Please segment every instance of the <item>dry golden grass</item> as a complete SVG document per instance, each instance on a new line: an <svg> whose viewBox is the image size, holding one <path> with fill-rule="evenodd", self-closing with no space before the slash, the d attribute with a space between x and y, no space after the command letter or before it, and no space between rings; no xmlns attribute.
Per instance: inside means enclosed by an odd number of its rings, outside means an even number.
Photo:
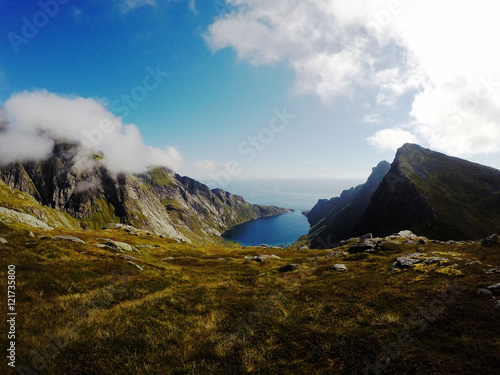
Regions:
<svg viewBox="0 0 500 375"><path fill-rule="evenodd" d="M213 244L208 246L179 244L151 236L133 236L119 230L80 231L76 232L56 230L49 234L74 234L88 243L84 244L38 238L46 232L34 230L35 238L28 237L21 227L0 227L0 235L10 242L0 246L0 266L4 274L8 264L16 264L19 316L17 345L19 362L28 367L43 367L41 374L355 374L366 371L365 360L372 361L403 332L410 332L413 343L404 347L383 373L392 374L436 373L443 374L492 374L500 368L499 309L495 309L491 300L474 299L474 290L500 281L498 274L485 274L484 269L500 266L500 247L484 248L477 244L451 245L430 244L421 247L422 252L451 259L449 264L419 266L399 271L389 271L395 257L415 251L415 247L399 243L389 244L377 254L338 255L325 259L328 250L303 251L237 247ZM456 282L463 287L458 296L444 304L444 309L428 320L426 329L418 334L410 322L413 314L428 314L429 306ZM95 247L100 237L109 238L139 246L149 245L158 247L138 247L139 253L123 253ZM274 253L282 258L259 262L245 260L243 256ZM299 264L299 270L284 274L277 272L279 267L290 263ZM337 272L327 268L336 263L345 263L349 271ZM133 255L143 271L128 263L123 255ZM465 265L474 259L482 262Z"/></svg>

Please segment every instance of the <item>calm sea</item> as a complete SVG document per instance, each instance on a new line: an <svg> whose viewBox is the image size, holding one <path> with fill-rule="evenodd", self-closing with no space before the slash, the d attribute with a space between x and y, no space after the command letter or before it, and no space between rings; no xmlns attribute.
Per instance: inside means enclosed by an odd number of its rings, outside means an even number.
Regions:
<svg viewBox="0 0 500 375"><path fill-rule="evenodd" d="M364 182L360 180L336 179L284 179L280 180L254 180L248 181L238 180L232 181L223 189L233 194L241 195L249 202L254 204L275 205L280 207L289 208L300 210L309 210L316 204L319 199L328 199L332 197L337 196L344 190ZM218 187L208 182L207 185L212 188Z"/></svg>
<svg viewBox="0 0 500 375"><path fill-rule="evenodd" d="M307 234L310 228L307 219L301 211L309 210L316 204L319 199L328 199L338 195L344 190L363 182L358 180L328 180L324 179L310 180L267 180L233 181L223 189L227 191L242 196L249 202L255 204L274 205L285 208L290 208L297 211L275 217L258 219L234 227L224 234L225 238L239 243L245 246L257 246L264 244L272 246L289 245L296 241L300 236ZM217 187L208 184L211 188Z"/></svg>

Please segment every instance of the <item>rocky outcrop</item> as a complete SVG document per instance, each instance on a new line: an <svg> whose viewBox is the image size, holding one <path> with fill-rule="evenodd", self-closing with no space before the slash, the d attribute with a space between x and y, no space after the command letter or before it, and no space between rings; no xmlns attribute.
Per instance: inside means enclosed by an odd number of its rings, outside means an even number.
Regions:
<svg viewBox="0 0 500 375"><path fill-rule="evenodd" d="M376 168L365 185L345 192L338 198L328 201L321 201L311 210L310 217L312 225L308 238L313 248L333 248L340 240L359 236L370 231L374 236L383 237L398 232L405 228L429 238L440 240L476 240L496 231L500 226L500 171L495 169L432 151L413 144L406 144L399 149L389 170L383 173L385 164ZM499 237L491 236L483 242L484 246L496 245Z"/></svg>
<svg viewBox="0 0 500 375"><path fill-rule="evenodd" d="M290 211L273 206L251 205L242 198L219 189L211 190L205 185L188 177L183 177L166 168L152 168L146 173L136 175L121 173L116 174L107 169L103 161L104 155L91 152L74 143L57 142L50 158L43 161L31 161L0 166L0 179L11 188L27 193L38 203L57 212L65 212L78 220L82 227L92 229L100 228L109 223L128 225L181 241L189 241L189 237L196 236L206 238L219 235L229 227L259 217L278 215Z"/></svg>

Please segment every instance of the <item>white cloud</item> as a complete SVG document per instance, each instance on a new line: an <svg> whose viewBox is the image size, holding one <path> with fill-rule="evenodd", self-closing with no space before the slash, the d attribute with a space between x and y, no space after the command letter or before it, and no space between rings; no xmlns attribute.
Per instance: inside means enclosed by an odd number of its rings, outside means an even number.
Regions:
<svg viewBox="0 0 500 375"><path fill-rule="evenodd" d="M238 58L256 65L285 63L296 72L295 92L316 95L324 102L331 103L342 97L359 98L371 93L374 104L381 106L394 106L402 96L409 93L414 95L414 102L407 123L373 137L371 143L381 148L385 141L390 148L399 141L403 131L407 139L409 135L427 145L456 155L500 151L500 84L488 98L482 96L478 105L474 104L474 96L482 77L493 76L493 80L500 81L500 74L495 75L500 64L500 50L494 47L500 26L497 20L500 9L500 2L493 0L479 0L475 2L444 0L437 2L429 0L374 1L310 0L227 0L234 10L216 20L209 28L205 38L210 47L215 51L229 47L237 52Z"/></svg>
<svg viewBox="0 0 500 375"><path fill-rule="evenodd" d="M408 131L402 129L394 128L392 129L387 129L381 130L377 132L372 136L368 138L368 141L372 146L381 151L388 150L394 151L406 143L416 143L417 141L416 137Z"/></svg>
<svg viewBox="0 0 500 375"><path fill-rule="evenodd" d="M226 2L237 9L214 22L210 27L205 38L210 47L215 51L228 47L234 48L240 59L247 60L254 65L271 64L284 62L294 69L296 76L295 92L318 95L323 101L329 103L341 96L353 94L356 89L379 86L384 101L388 102L390 95L399 96L408 90L417 86L419 82L414 80L416 74L408 74L417 67L410 60L400 59L394 68L390 65L401 51L402 47L398 34L383 33L383 29L370 27L370 23L376 18L377 3L386 5L384 1L369 2L358 0L347 2L340 0L276 0L271 2L260 0L227 0ZM389 75L393 83L380 86L380 81L384 79L384 69L385 76Z"/></svg>
<svg viewBox="0 0 500 375"><path fill-rule="evenodd" d="M126 14L139 8L148 5L152 6L156 5L156 0L120 0L118 4L119 9L125 14Z"/></svg>
<svg viewBox="0 0 500 375"><path fill-rule="evenodd" d="M123 123L120 118L117 118L100 103L93 99L72 96L66 97L42 91L35 92L25 92L14 95L5 103L5 111L11 124L7 132L0 133L0 159L3 163L19 160L46 158L51 152L53 143L52 139L78 141L89 147L103 152L105 156L108 167L114 171L142 172L149 166L155 165L166 166L176 170L182 167L182 157L179 151L172 147L162 149L149 146L145 144L136 125ZM83 158L79 165L85 165Z"/></svg>

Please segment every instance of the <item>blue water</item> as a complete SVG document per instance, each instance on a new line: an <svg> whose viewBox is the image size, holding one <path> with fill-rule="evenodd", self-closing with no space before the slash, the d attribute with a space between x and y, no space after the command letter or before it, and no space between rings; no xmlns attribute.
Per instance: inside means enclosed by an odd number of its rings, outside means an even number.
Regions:
<svg viewBox="0 0 500 375"><path fill-rule="evenodd" d="M259 246L262 244L266 244L270 246L278 246L283 245L287 246L295 242L301 236L308 233L310 227L306 217L298 210L293 212L274 217L257 219L234 227L222 235L225 239L239 243L245 246Z"/></svg>

